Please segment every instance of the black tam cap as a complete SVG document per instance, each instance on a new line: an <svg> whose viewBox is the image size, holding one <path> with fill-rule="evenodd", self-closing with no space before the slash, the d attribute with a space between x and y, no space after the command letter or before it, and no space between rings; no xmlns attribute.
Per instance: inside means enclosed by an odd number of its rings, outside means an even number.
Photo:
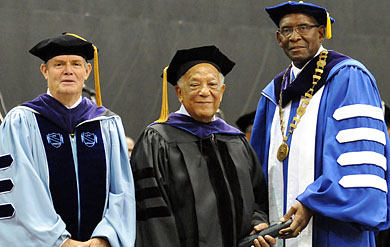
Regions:
<svg viewBox="0 0 390 247"><path fill-rule="evenodd" d="M34 55L42 59L46 63L50 59L56 56L63 55L78 55L88 60L94 59L94 72L95 82L96 102L97 106L102 106L102 102L101 98L100 87L98 63L98 50L95 45L89 42L85 39L75 34L69 33L63 33L63 35L43 40L33 47L29 52Z"/></svg>
<svg viewBox="0 0 390 247"><path fill-rule="evenodd" d="M54 57L60 55L78 55L83 57L87 60L90 60L94 58L94 49L93 44L81 38L77 37L73 35L68 35L64 32L63 35L43 40L34 46L29 52L43 60L45 62Z"/></svg>
<svg viewBox="0 0 390 247"><path fill-rule="evenodd" d="M213 45L209 46L205 46L188 49L180 50L177 51L170 63L167 70L167 79L170 84L176 85L181 76L185 74L189 69L197 64L202 63L209 63L216 67L224 76L229 73L232 69L234 67L235 63L225 56L216 46Z"/></svg>
<svg viewBox="0 0 390 247"><path fill-rule="evenodd" d="M225 76L231 71L235 64L235 63L225 56L216 46L213 45L209 46L205 46L182 50L178 50L172 59L169 65L163 71L162 77L163 79L162 104L160 118L154 122L161 123L166 122L168 118L169 111L168 106L168 101L167 84L168 82L174 86L177 85L177 81L192 67L198 64L203 63L207 63L211 64L221 73Z"/></svg>
<svg viewBox="0 0 390 247"><path fill-rule="evenodd" d="M266 12L267 12L274 23L279 27L280 20L287 14L296 13L301 13L309 15L315 18L320 25L324 25L327 30L327 38L330 39L331 37L331 24L335 22L333 18L329 16L327 9L310 3L304 3L303 1L295 2L290 1L277 5L277 6L265 8Z"/></svg>
<svg viewBox="0 0 390 247"><path fill-rule="evenodd" d="M245 133L248 127L253 124L256 112L257 111L253 111L253 112L248 113L240 117L236 122L236 124L241 131Z"/></svg>

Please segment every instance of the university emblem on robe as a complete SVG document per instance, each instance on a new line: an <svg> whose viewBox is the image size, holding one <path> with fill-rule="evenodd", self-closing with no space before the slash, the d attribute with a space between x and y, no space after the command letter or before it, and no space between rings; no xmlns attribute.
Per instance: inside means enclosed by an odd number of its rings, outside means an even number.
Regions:
<svg viewBox="0 0 390 247"><path fill-rule="evenodd" d="M63 137L62 134L58 133L50 133L46 135L48 143L52 145L53 147L58 148L64 143Z"/></svg>
<svg viewBox="0 0 390 247"><path fill-rule="evenodd" d="M83 143L88 147L93 147L97 142L97 137L94 133L86 132L82 132L81 135L81 139L82 143Z"/></svg>

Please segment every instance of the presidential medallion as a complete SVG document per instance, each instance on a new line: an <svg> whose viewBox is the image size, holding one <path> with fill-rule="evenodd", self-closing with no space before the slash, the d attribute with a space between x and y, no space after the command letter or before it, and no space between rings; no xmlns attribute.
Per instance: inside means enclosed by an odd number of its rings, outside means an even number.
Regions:
<svg viewBox="0 0 390 247"><path fill-rule="evenodd" d="M280 125L283 138L283 142L278 149L277 154L277 159L282 163L287 157L289 152L289 148L287 144L288 139L295 129L300 121L305 112L310 100L313 96L314 92L314 88L319 80L321 80L321 76L323 72L324 67L326 66L327 50L323 50L320 54L317 63L317 67L314 74L313 73L313 78L312 87L305 93L305 97L298 108L296 114L287 131L286 136L283 136L284 134L283 109L282 104L282 90L280 90L279 105L279 111ZM290 71L291 63L286 70L282 78L282 84L285 80L285 75Z"/></svg>
<svg viewBox="0 0 390 247"><path fill-rule="evenodd" d="M283 162L286 158L288 155L289 149L288 145L284 142L283 142L278 149L277 154L277 159L281 162Z"/></svg>

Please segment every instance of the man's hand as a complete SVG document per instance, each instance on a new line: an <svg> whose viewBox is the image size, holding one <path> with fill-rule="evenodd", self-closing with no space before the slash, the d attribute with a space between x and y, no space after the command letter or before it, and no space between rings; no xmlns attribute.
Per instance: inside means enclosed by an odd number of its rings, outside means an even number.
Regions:
<svg viewBox="0 0 390 247"><path fill-rule="evenodd" d="M70 239L68 239L60 246L63 247L87 247L86 242L77 241L69 238Z"/></svg>
<svg viewBox="0 0 390 247"><path fill-rule="evenodd" d="M85 246L89 247L111 247L111 246L108 241L102 238L93 238L86 242L88 245Z"/></svg>
<svg viewBox="0 0 390 247"><path fill-rule="evenodd" d="M272 246L276 243L276 239L268 235L264 236L264 238L261 236L254 240L254 245L251 246L258 247L268 247ZM262 230L263 230L268 227L268 224L264 223L262 223L255 226L253 231L250 233L253 234Z"/></svg>
<svg viewBox="0 0 390 247"><path fill-rule="evenodd" d="M109 242L102 238L93 238L85 242L77 241L72 239L68 239L60 246L63 247L111 247L111 244L110 246Z"/></svg>
<svg viewBox="0 0 390 247"><path fill-rule="evenodd" d="M300 202L298 202L292 206L289 210L281 219L282 222L284 222L291 218L294 214L294 219L290 227L281 230L280 233L280 239L284 239L297 237L305 227L306 227L310 220L313 214L313 212L308 208Z"/></svg>

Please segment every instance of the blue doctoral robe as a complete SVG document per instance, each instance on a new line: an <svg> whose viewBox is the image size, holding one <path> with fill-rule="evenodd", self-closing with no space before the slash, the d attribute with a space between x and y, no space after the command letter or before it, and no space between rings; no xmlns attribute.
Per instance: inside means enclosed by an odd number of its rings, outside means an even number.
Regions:
<svg viewBox="0 0 390 247"><path fill-rule="evenodd" d="M269 190L270 223L274 223L298 200L315 212L307 228L297 238L284 241L278 240L278 246L343 246L360 247L375 246L374 231L382 230L389 227L389 172L388 168L389 154L389 140L381 106L381 101L374 77L370 73L361 63L334 51L329 51L325 70L305 113L287 142L290 148L289 156L282 162L276 159L277 150L283 139L280 126L279 105L280 90L284 71L276 77L263 91L257 109L252 135L251 142L261 162ZM285 132L293 119L303 94L311 87L313 74L318 58L315 56L283 93L283 115Z"/></svg>
<svg viewBox="0 0 390 247"><path fill-rule="evenodd" d="M77 107L68 109L46 93L33 100L11 110L7 115L0 127L0 181L7 181L6 186L0 185L0 246L59 246L69 237L76 240L85 241L93 237L106 237L112 246L134 246L135 236L135 207L134 186L123 127L119 117L103 107L99 107L85 97Z"/></svg>

